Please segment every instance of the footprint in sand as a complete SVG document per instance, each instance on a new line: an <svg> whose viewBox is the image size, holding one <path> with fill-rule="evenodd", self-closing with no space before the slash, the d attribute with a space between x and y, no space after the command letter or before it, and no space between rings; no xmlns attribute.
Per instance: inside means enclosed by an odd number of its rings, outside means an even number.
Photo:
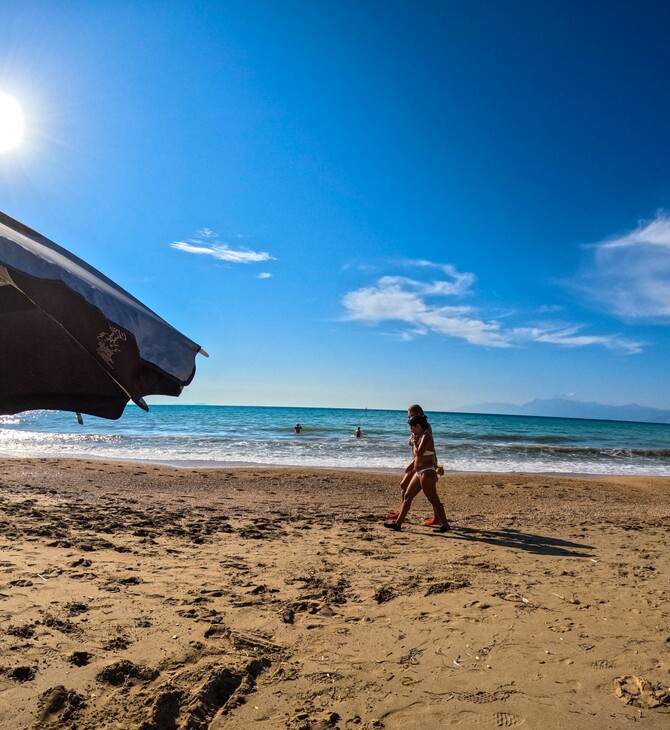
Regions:
<svg viewBox="0 0 670 730"><path fill-rule="evenodd" d="M271 665L267 659L253 659L245 666L226 667L213 664L193 670L187 670L182 674L170 679L168 683L158 688L146 722L141 726L147 730L161 730L178 727L199 728L209 727L212 719L220 712L231 709L244 702L245 695L254 691L257 677Z"/></svg>
<svg viewBox="0 0 670 730"><path fill-rule="evenodd" d="M25 624L18 626L9 626L5 632L9 635L27 639L35 637L35 630L33 625L29 624Z"/></svg>
<svg viewBox="0 0 670 730"><path fill-rule="evenodd" d="M519 726L525 723L525 718L515 715L511 713L499 712L491 714L481 714L469 711L464 711L445 718L448 723L454 725L480 725L484 727L496 727L500 728L515 727Z"/></svg>
<svg viewBox="0 0 670 730"><path fill-rule="evenodd" d="M615 662L611 660L607 659L600 659L602 660L597 660L591 663L591 666L596 669L607 670L614 668Z"/></svg>
<svg viewBox="0 0 670 730"><path fill-rule="evenodd" d="M505 688L500 688L494 692L479 691L473 692L455 692L454 694L457 699L461 701L471 702L477 704L482 704L499 701L506 701L518 691L510 685Z"/></svg>
<svg viewBox="0 0 670 730"><path fill-rule="evenodd" d="M62 726L68 726L72 727L71 722L75 714L79 708L85 706L84 698L73 690L68 690L62 685L49 688L40 696L39 703L41 710L39 721L40 725L57 723Z"/></svg>
<svg viewBox="0 0 670 730"><path fill-rule="evenodd" d="M104 644L102 648L106 651L121 651L127 649L131 645L132 641L128 637L120 635L109 640Z"/></svg>
<svg viewBox="0 0 670 730"><path fill-rule="evenodd" d="M113 686L120 686L132 679L134 679L144 682L149 682L154 680L161 674L158 670L146 667L136 665L128 660L121 660L105 667L96 676L96 681Z"/></svg>
<svg viewBox="0 0 670 730"><path fill-rule="evenodd" d="M466 710L454 713L445 713L444 707L439 708L432 705L427 705L415 701L408 706L387 714L384 719L394 720L394 726L403 727L427 727L468 726L487 728L511 728L523 725L527 721L524 717L505 712L481 713ZM411 720L411 724L404 724Z"/></svg>
<svg viewBox="0 0 670 730"><path fill-rule="evenodd" d="M7 676L14 681L20 683L31 681L35 679L36 673L36 668L29 666L19 666L13 668L7 672Z"/></svg>
<svg viewBox="0 0 670 730"><path fill-rule="evenodd" d="M82 667L88 665L93 658L93 655L87 651L75 651L67 657L68 662L72 664L77 667Z"/></svg>

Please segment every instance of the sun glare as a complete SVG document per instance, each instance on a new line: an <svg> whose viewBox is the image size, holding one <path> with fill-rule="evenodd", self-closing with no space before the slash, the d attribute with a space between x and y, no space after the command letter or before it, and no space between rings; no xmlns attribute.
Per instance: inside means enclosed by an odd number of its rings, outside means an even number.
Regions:
<svg viewBox="0 0 670 730"><path fill-rule="evenodd" d="M24 124L23 115L21 109L15 100L7 94L0 92L0 153L5 152L19 145L23 136Z"/></svg>

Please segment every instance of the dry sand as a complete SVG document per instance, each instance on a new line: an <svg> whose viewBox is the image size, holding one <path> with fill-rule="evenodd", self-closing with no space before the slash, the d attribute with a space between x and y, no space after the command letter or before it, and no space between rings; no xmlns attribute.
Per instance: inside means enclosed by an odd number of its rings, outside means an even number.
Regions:
<svg viewBox="0 0 670 730"><path fill-rule="evenodd" d="M382 529L383 514L397 503L398 475L299 469L178 469L149 465L49 459L0 460L0 726L4 728L140 728L144 730L256 728L325 729L480 727L578 728L670 728L670 478L581 479L519 474L446 475L438 484L454 529L442 536L421 525L429 506L420 495L401 534Z"/></svg>

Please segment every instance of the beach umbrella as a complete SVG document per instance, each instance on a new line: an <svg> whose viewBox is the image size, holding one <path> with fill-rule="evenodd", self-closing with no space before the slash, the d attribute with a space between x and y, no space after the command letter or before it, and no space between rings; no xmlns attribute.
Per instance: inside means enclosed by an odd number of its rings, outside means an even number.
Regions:
<svg viewBox="0 0 670 730"><path fill-rule="evenodd" d="M0 415L35 409L65 410L113 419L119 418L129 400L148 411L143 396L156 394L178 396L195 375L195 355L203 350L131 295L85 262L33 230L0 212Z"/></svg>

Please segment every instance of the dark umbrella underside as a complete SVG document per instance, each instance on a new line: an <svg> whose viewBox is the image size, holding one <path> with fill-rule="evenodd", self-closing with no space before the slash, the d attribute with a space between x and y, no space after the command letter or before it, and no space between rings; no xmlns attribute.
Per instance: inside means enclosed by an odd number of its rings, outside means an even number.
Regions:
<svg viewBox="0 0 670 730"><path fill-rule="evenodd" d="M120 289L126 326L118 325L84 296L61 280L36 277L9 265L6 257L0 260L0 415L35 409L69 410L114 419L120 417L129 399L146 409L142 396L157 394L177 396L192 379L195 372L194 356L200 348L168 325L137 301L137 313L125 301L131 296ZM180 357L181 378L167 372L158 365L143 358L132 330L145 332L149 326L158 332L161 325L166 329L169 347L171 337L187 354ZM159 352L162 343L156 343L154 338L150 345ZM109 279L102 282L109 288Z"/></svg>

